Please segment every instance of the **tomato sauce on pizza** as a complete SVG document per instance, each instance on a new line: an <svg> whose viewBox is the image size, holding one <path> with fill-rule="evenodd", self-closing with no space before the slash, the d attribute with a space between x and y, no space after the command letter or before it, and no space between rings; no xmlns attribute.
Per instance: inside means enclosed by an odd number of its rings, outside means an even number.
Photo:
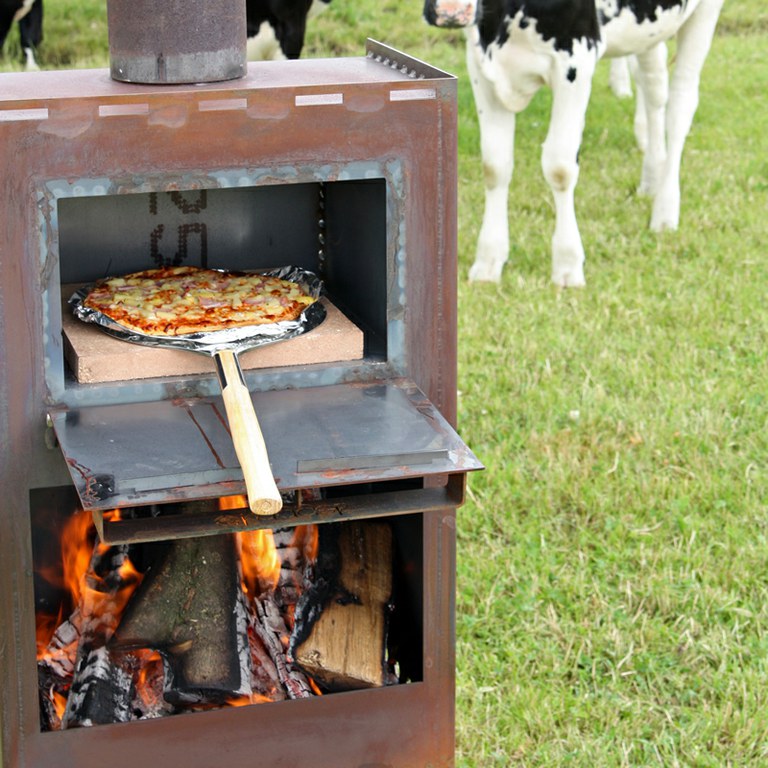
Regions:
<svg viewBox="0 0 768 768"><path fill-rule="evenodd" d="M297 319L315 300L296 283L276 277L252 273L229 272L188 266L151 269L101 281L88 294L83 302L84 306L100 312L124 327L146 335L175 336Z"/></svg>

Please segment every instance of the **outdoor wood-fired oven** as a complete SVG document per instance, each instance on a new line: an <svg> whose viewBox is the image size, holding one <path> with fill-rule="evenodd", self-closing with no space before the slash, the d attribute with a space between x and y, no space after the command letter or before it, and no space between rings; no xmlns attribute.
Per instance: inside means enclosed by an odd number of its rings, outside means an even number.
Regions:
<svg viewBox="0 0 768 768"><path fill-rule="evenodd" d="M0 96L1 211L0 262L0 488L0 711L3 768L169 765L405 768L453 765L455 510L463 501L466 473L481 466L453 429L456 411L456 85L454 77L371 40L364 57L253 63L240 80L192 85L138 85L113 81L106 70L3 75ZM313 688L313 694L236 707L214 696L216 706L120 722L82 719L66 729L50 727L37 658L36 628L42 611L59 610L59 627L78 609L63 598L54 575L66 569L58 546L69 521L82 514L109 552L131 556L163 580L158 550L199 563L228 562L208 570L192 591L212 588L196 636L176 642L166 656L183 655L199 638L216 638L216 602L231 599L229 540L249 530L283 532L313 526L321 540L340 542L347 531L390 570L381 609L386 626L380 682ZM318 273L324 283L327 320L305 336L244 354L241 362L285 507L275 516L255 516L238 500L245 487L223 414L214 363L188 353L133 346L74 320L66 301L76 288L100 278L163 264L189 264L252 271L289 264ZM175 704L186 701L177 679Z"/></svg>

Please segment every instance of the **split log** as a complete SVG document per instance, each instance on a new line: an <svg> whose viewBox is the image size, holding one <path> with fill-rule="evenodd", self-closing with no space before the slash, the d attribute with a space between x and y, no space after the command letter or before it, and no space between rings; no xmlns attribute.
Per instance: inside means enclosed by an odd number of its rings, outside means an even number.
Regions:
<svg viewBox="0 0 768 768"><path fill-rule="evenodd" d="M99 647L79 656L61 725L63 729L75 727L121 722L127 722L132 718L133 683L131 675L116 662L105 647Z"/></svg>
<svg viewBox="0 0 768 768"><path fill-rule="evenodd" d="M297 611L297 620L291 644L291 655L297 665L328 690L343 690L382 686L394 682L387 670L385 661L388 605L391 598L393 549L391 527L386 522L366 521L351 521L329 527L328 533L336 537L336 547L326 545L327 536L322 537L317 576L313 588L307 591Z"/></svg>
<svg viewBox="0 0 768 768"><path fill-rule="evenodd" d="M229 535L175 540L170 543L165 557L157 568L150 569L131 601L110 643L113 649L151 648L160 651L168 663L169 685L165 693L165 700L176 705L204 702L222 702L233 696L250 695L250 671L243 669L247 639L247 623L238 611L242 609L241 589L233 537Z"/></svg>

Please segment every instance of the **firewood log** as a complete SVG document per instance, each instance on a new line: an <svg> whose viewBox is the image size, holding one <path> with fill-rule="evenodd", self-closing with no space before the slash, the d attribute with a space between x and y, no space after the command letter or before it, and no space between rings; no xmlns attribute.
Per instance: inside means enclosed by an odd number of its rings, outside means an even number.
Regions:
<svg viewBox="0 0 768 768"><path fill-rule="evenodd" d="M250 676L242 668L247 629L246 622L238 616L240 584L233 538L228 535L174 540L170 543L166 556L158 566L150 570L132 599L110 643L110 647L117 649L153 648L161 652L168 663L170 685L165 694L166 701L176 704L224 701L231 696L250 695Z"/></svg>
<svg viewBox="0 0 768 768"><path fill-rule="evenodd" d="M337 563L335 569L327 560L319 571L314 590L309 590L301 611L297 612L296 635L291 644L291 654L296 664L329 691L382 686L391 682L385 664L388 607L392 591L392 532L388 523L372 521L352 521L335 525ZM328 559L333 548L328 548L321 537L321 559Z"/></svg>

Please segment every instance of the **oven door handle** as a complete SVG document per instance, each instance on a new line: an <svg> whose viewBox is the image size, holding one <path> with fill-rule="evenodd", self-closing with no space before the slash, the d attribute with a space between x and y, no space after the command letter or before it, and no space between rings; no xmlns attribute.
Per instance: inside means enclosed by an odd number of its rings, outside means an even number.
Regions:
<svg viewBox="0 0 768 768"><path fill-rule="evenodd" d="M250 393L246 385L236 353L231 350L219 350L214 355L222 391L222 395L235 452L243 472L247 492L249 508L257 515L274 515L282 509L282 499L273 476L266 447Z"/></svg>

